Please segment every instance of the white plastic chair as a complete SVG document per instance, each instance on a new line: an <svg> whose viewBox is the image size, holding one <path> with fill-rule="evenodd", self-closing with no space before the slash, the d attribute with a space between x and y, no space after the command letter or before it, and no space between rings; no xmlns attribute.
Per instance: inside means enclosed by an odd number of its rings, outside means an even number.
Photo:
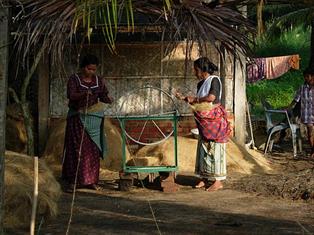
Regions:
<svg viewBox="0 0 314 235"><path fill-rule="evenodd" d="M293 156L296 157L297 155L297 140L298 138L299 149L301 153L302 151L302 142L300 132L300 128L298 124L296 124L292 123L291 118L290 118L287 110L280 110L272 109L271 105L266 101L262 99L262 104L264 108L265 112L266 122L267 140L265 145L264 154L265 156L268 150L272 152L273 141L271 138L273 134L279 131L282 131L290 128L292 137L293 152ZM278 123L274 123L273 117L272 119L273 114L282 114L282 116L286 118L285 122Z"/></svg>

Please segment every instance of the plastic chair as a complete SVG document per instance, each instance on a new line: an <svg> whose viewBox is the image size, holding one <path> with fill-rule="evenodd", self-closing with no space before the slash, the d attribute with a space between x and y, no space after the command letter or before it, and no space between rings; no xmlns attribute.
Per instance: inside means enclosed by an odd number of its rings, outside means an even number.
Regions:
<svg viewBox="0 0 314 235"><path fill-rule="evenodd" d="M267 152L267 150L272 151L273 141L271 138L273 134L279 131L283 131L287 129L291 130L292 139L293 151L293 156L296 157L297 155L297 140L298 138L299 149L301 153L302 151L302 142L300 132L300 126L297 124L292 123L292 122L287 110L276 110L272 108L270 104L266 101L262 99L262 104L264 108L265 112L266 122L267 140L265 145L264 154L265 156ZM283 114L281 115L285 117L285 122L278 123L274 123L273 116L273 114Z"/></svg>

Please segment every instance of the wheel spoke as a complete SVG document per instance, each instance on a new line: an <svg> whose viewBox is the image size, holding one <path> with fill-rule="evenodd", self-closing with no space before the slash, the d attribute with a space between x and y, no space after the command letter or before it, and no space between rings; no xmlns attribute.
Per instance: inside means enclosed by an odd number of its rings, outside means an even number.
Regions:
<svg viewBox="0 0 314 235"><path fill-rule="evenodd" d="M159 131L163 136L165 139L166 137L166 136L155 122L156 121L152 120L153 123Z"/></svg>
<svg viewBox="0 0 314 235"><path fill-rule="evenodd" d="M137 132L130 135L128 132L132 131L132 129L122 130L125 134L128 139L138 144L143 145L155 145L161 143L166 140L173 135L175 128L173 127L170 131L169 128L164 129L159 126L162 121L159 117L164 116L169 117L169 120L172 120L172 115L177 115L178 111L175 103L171 95L163 90L159 87L154 87L150 85L146 85L142 87L126 93L125 98L121 103L120 110L119 108L120 114L116 117L126 118L125 121L129 116L133 122L137 118L139 118L139 124L143 124L142 129ZM157 134L155 139L149 132L148 126L155 126L160 134ZM145 134L151 135L152 139L146 138L142 139ZM154 125L147 125L150 120Z"/></svg>
<svg viewBox="0 0 314 235"><path fill-rule="evenodd" d="M143 133L145 128L148 121L147 119L144 124L138 139L136 140L139 141Z"/></svg>

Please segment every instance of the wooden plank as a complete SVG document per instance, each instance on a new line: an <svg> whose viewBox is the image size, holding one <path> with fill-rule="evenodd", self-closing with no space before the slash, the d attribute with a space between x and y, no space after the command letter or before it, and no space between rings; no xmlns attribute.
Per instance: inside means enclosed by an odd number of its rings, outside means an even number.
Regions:
<svg viewBox="0 0 314 235"><path fill-rule="evenodd" d="M0 98L0 156L0 234L3 234L3 220L4 212L3 214L4 194L4 173L5 165L4 161L5 147L5 139L6 113L7 91L8 64L8 36L9 34L8 29L9 9L2 6L0 9Z"/></svg>
<svg viewBox="0 0 314 235"><path fill-rule="evenodd" d="M48 56L44 55L38 66L38 121L38 134L39 136L38 141L39 139L38 146L38 153L40 157L43 154L46 143L48 136L48 129L49 107L49 65Z"/></svg>

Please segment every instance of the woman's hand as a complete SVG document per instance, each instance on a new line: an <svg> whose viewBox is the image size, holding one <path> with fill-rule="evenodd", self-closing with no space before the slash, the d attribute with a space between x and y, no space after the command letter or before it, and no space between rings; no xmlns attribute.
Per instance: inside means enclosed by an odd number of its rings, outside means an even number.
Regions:
<svg viewBox="0 0 314 235"><path fill-rule="evenodd" d="M182 94L180 92L176 92L175 95L176 98L181 100L185 100L186 97Z"/></svg>
<svg viewBox="0 0 314 235"><path fill-rule="evenodd" d="M189 96L185 96L179 92L176 92L175 95L176 98L182 100L186 101L187 103L192 104L196 102L197 102L198 98L197 97Z"/></svg>
<svg viewBox="0 0 314 235"><path fill-rule="evenodd" d="M192 96L187 96L185 99L185 101L189 103L190 104L192 104L196 102L197 100L197 98Z"/></svg>
<svg viewBox="0 0 314 235"><path fill-rule="evenodd" d="M192 96L185 96L178 92L176 92L175 95L175 97L181 100L183 100L190 104L192 104L196 102L197 100L197 98Z"/></svg>

